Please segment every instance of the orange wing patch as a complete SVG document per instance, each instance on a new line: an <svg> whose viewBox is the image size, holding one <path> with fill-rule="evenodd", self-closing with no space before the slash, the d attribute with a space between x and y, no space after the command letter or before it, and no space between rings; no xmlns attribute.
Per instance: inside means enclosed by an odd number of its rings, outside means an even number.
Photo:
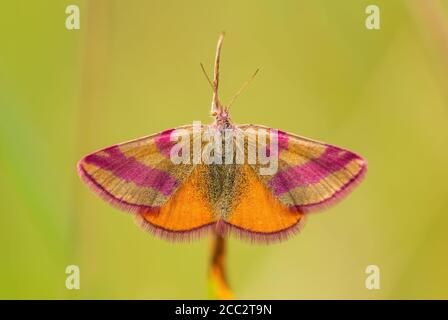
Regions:
<svg viewBox="0 0 448 320"><path fill-rule="evenodd" d="M245 166L244 170L245 178L242 194L228 218L227 217L226 222L237 235L250 240L264 240L269 241L274 240L282 240L292 233L297 232L305 214L301 212L293 212L286 206L280 203L258 178L251 167Z"/></svg>
<svg viewBox="0 0 448 320"><path fill-rule="evenodd" d="M211 226L215 224L216 220L211 209L209 204L203 194L204 187L201 175L202 166L198 166L193 171L191 175L169 200L161 207L159 213L145 213L137 216L141 218L142 226L152 232L163 237L168 238L181 240L199 236Z"/></svg>

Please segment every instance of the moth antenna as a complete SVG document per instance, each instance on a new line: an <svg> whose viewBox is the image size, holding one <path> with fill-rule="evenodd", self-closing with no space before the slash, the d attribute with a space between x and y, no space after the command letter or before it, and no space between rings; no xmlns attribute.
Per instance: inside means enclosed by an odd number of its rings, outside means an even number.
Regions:
<svg viewBox="0 0 448 320"><path fill-rule="evenodd" d="M258 68L251 77L247 80L246 81L234 95L230 101L227 107L228 110L232 104L235 100L244 90L255 77L257 74L259 70Z"/></svg>
<svg viewBox="0 0 448 320"><path fill-rule="evenodd" d="M221 107L218 95L219 79L219 71L220 57L222 44L224 36L224 32L222 32L218 40L216 52L214 69L213 88L213 97L211 111L212 115L216 115L220 110L221 112Z"/></svg>
<svg viewBox="0 0 448 320"><path fill-rule="evenodd" d="M210 79L202 63L200 63L200 65L204 75L206 78L212 89L214 88L213 84Z"/></svg>

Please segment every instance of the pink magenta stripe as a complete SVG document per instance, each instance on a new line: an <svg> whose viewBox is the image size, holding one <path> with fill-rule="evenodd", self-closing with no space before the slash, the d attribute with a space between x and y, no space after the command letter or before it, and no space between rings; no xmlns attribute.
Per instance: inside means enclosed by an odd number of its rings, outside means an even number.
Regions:
<svg viewBox="0 0 448 320"><path fill-rule="evenodd" d="M128 182L132 181L137 185L143 187L150 187L155 189L166 195L170 195L177 185L177 180L166 172L157 169L151 168L139 162L134 157L126 157L116 146L103 150L110 155L107 157L103 157L96 154L89 155L84 159L87 163L95 165L111 172L116 176Z"/></svg>
<svg viewBox="0 0 448 320"><path fill-rule="evenodd" d="M271 156L270 144L268 143L266 147L266 155L267 157L274 156L278 156L282 150L284 150L288 149L288 136L286 132L280 131L278 129L277 133L278 145L278 153L273 152ZM269 134L271 134L270 131Z"/></svg>
<svg viewBox="0 0 448 320"><path fill-rule="evenodd" d="M289 141L288 135L286 132L278 130L278 141L279 153L281 150L288 149L288 139Z"/></svg>
<svg viewBox="0 0 448 320"><path fill-rule="evenodd" d="M157 147L161 154L165 155L167 157L171 156L170 155L171 147L177 142L173 142L170 140L171 134L175 129L169 129L160 133L160 134L156 139L156 143Z"/></svg>
<svg viewBox="0 0 448 320"><path fill-rule="evenodd" d="M149 206L137 204L130 203L116 197L109 192L93 179L86 171L82 166L78 164L78 172L81 177L91 189L103 198L114 206L118 208L126 211L135 212L146 213L153 212L155 213L159 211L160 207L154 206Z"/></svg>
<svg viewBox="0 0 448 320"><path fill-rule="evenodd" d="M291 167L276 174L269 182L269 186L275 195L280 195L296 187L309 185L317 183L328 175L345 167L351 160L359 158L356 154L328 145L326 150L319 158L313 159L302 165Z"/></svg>
<svg viewBox="0 0 448 320"><path fill-rule="evenodd" d="M325 207L330 206L341 200L346 196L362 181L367 170L367 166L365 162L360 171L354 176L339 190L329 197L316 203L312 203L304 205L296 205L290 206L290 209L294 211L298 211L307 213L308 212L316 211Z"/></svg>

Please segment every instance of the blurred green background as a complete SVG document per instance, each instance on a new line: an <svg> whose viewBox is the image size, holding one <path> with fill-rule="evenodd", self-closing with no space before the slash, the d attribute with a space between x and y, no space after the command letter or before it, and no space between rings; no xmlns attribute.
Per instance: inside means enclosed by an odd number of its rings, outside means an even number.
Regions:
<svg viewBox="0 0 448 320"><path fill-rule="evenodd" d="M233 106L232 115L235 122L263 124L352 149L369 159L369 171L363 184L347 199L327 212L311 215L302 233L286 242L268 246L229 240L228 273L236 298L313 299L379 299L448 298L448 205L447 194L448 168L448 2L435 0L271 1L146 1L142 0L46 1L2 0L0 14L0 163L1 167L0 194L0 298L113 299L207 298L206 272L209 256L207 239L192 243L170 243L154 238L137 227L130 216L108 206L81 183L74 168L78 159L90 151L197 120L209 123L210 89L200 70L199 61L211 71L218 32L226 30L222 61L221 95L225 103L258 66L261 73ZM65 289L65 268L72 263L81 266L81 290ZM366 265L377 264L381 271L381 290L367 290L364 285ZM365 7L373 3L381 8L381 30L365 29ZM65 8L74 3L81 9L81 30L65 29Z"/></svg>

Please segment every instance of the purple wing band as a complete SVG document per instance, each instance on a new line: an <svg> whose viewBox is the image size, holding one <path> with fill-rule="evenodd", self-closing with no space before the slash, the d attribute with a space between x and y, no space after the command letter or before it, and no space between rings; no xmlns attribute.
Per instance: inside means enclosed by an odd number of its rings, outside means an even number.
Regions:
<svg viewBox="0 0 448 320"><path fill-rule="evenodd" d="M329 198L323 200L319 202L305 205L300 205L290 206L291 211L297 211L306 213L318 211L327 208L336 204L343 199L357 186L362 182L365 175L367 171L367 166L368 165L364 164L358 174L351 178L350 181L345 184L340 190L336 192Z"/></svg>
<svg viewBox="0 0 448 320"><path fill-rule="evenodd" d="M161 207L153 206L140 205L127 202L114 196L94 180L91 177L85 170L79 161L77 168L79 175L92 191L96 193L106 201L118 208L125 211L136 213L142 213L151 212L155 213L159 211Z"/></svg>
<svg viewBox="0 0 448 320"><path fill-rule="evenodd" d="M157 137L156 142L157 147L160 153L167 157L169 159L170 155L171 148L176 142L171 141L171 133L176 129L169 129L160 133L159 137Z"/></svg>
<svg viewBox="0 0 448 320"><path fill-rule="evenodd" d="M158 169L151 168L139 162L134 157L127 157L120 151L118 147L114 146L104 150L108 155L106 158L97 154L91 154L85 158L85 162L109 171L113 173L115 176L128 182L133 182L137 185L143 187L150 187L157 190L165 195L169 195L177 186L177 180L166 172Z"/></svg>
<svg viewBox="0 0 448 320"><path fill-rule="evenodd" d="M287 192L295 187L304 186L317 183L330 174L342 169L351 161L360 157L355 154L332 146L328 146L324 153L318 158L309 161L304 164L288 168L276 174L269 182L269 186L275 195L280 195Z"/></svg>

